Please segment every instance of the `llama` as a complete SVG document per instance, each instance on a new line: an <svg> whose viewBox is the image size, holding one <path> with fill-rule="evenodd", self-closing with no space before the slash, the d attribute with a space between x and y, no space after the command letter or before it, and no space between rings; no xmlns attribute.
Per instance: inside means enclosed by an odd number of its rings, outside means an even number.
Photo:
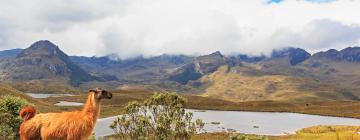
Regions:
<svg viewBox="0 0 360 140"><path fill-rule="evenodd" d="M81 111L77 111L56 113L50 113L36 114L35 116L36 111L34 107L30 106L26 106L20 111L20 115L23 119L23 122L20 127L20 139L23 140L39 140L37 139L46 140L87 140L92 133L96 122L100 112L100 100L105 98L110 100L112 97L112 93L106 91L99 88L93 90L89 90L88 94L88 98L85 105Z"/></svg>

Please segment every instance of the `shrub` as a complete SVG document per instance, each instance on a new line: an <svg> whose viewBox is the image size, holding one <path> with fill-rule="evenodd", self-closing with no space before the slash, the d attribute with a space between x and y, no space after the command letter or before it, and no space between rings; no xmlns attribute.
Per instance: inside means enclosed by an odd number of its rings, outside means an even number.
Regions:
<svg viewBox="0 0 360 140"><path fill-rule="evenodd" d="M19 116L19 112L22 107L28 104L28 102L24 99L18 97L10 96L4 96L0 97L0 139L18 139L19 137L18 131L21 123L21 119Z"/></svg>
<svg viewBox="0 0 360 140"><path fill-rule="evenodd" d="M237 134L239 135L234 135L230 136L229 140L268 140L270 139L264 136L255 136L249 135Z"/></svg>
<svg viewBox="0 0 360 140"><path fill-rule="evenodd" d="M119 117L113 123L110 127L114 130L117 135L123 139L156 139L161 140L174 139L182 139L180 140L189 139L194 134L199 131L205 126L202 120L198 119L194 122L192 121L193 115L191 112L186 112L184 108L185 99L178 95L174 93L155 93L150 99L146 100L142 103L134 102L129 103L126 107L126 114Z"/></svg>

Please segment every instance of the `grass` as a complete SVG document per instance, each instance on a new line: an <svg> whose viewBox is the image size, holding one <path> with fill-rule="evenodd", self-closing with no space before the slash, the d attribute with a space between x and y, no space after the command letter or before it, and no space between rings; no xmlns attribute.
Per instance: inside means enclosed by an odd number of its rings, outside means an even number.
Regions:
<svg viewBox="0 0 360 140"><path fill-rule="evenodd" d="M360 108L360 102L352 101L334 101L314 102L294 103L274 101L263 101L241 102L233 102L212 98L193 95L183 95L188 100L186 108L199 109L222 110L245 111L255 111L278 112L292 112L310 114L314 114L345 117L360 118L360 110L355 108ZM297 134L292 135L273 137L269 137L270 139L279 140L331 140L344 139L353 140L360 139L360 135L356 133L360 130L360 126L315 126L313 127L307 128L297 131ZM60 101L85 102L88 94L83 93L76 96L57 97L53 97L46 99L35 99L28 96L24 93L4 84L0 84L0 99L2 95L11 95L20 97L25 99L36 106L39 110L39 112L55 112L77 110L83 107L61 107L52 105ZM101 117L107 117L122 114L125 105L131 101L142 101L148 98L152 95L153 91L142 89L125 89L123 90L119 90L113 91L113 99L109 100L103 100L102 106ZM194 140L200 140L204 139L211 140L224 140L228 139L231 134L229 133L206 133L197 135L192 138Z"/></svg>
<svg viewBox="0 0 360 140"><path fill-rule="evenodd" d="M360 140L360 135L356 132L359 132L360 128L360 126L312 126L314 127L306 128L302 129L296 132L296 134L287 136L275 137L273 138L276 140Z"/></svg>
<svg viewBox="0 0 360 140"><path fill-rule="evenodd" d="M240 135L247 136L248 140L250 140L262 138L266 138L270 140L360 140L360 136L357 132L360 130L360 126L312 126L314 127L305 128L298 131L295 134L283 136L261 136L248 134L230 133L223 132L213 133L203 133L194 135L191 139L192 140L228 140L232 136ZM109 138L117 139L116 135L108 137Z"/></svg>
<svg viewBox="0 0 360 140"><path fill-rule="evenodd" d="M312 126L314 127L305 128L298 131L295 134L283 136L264 136L272 140L360 140L360 135L356 132L359 132L360 128L360 126ZM243 134L229 133L220 132L218 133L205 133L196 135L191 138L193 140L228 140L230 136L235 135L243 135L247 136L251 138L258 138L262 136L260 136Z"/></svg>
<svg viewBox="0 0 360 140"><path fill-rule="evenodd" d="M360 102L354 101L334 101L312 102L295 103L275 101L262 101L240 102L232 102L214 98L197 96L195 95L183 95L187 100L187 108L197 109L220 110L243 111L251 111L274 112L291 112L309 114L313 114L344 117L360 118L360 110L354 108L360 108ZM8 94L26 99L33 104L42 112L51 112L68 111L77 109L81 109L81 107L60 107L52 105L60 101L85 102L87 98L87 94L83 93L76 96L54 97L46 99L35 99L28 96L22 92L4 84L0 84L0 95L8 95ZM142 101L151 96L153 91L142 89L126 89L122 90L112 91L114 95L112 100L103 100L102 107L101 117L113 116L123 113L123 109L126 104L131 101Z"/></svg>
<svg viewBox="0 0 360 140"><path fill-rule="evenodd" d="M13 88L12 87L2 83L0 83L0 98L1 100L1 96L8 95L16 96L27 100L30 103L36 106L40 112L47 112L56 111L54 112L60 111L60 109L52 104L45 101L35 99L28 96L24 93Z"/></svg>
<svg viewBox="0 0 360 140"><path fill-rule="evenodd" d="M10 84L14 87L16 87L16 89L24 92L37 93L48 93L67 94L78 94L82 92L80 90L70 86L66 84L66 79L56 79L56 81L54 80L49 79L46 79L42 80L33 80L26 82L14 82Z"/></svg>
<svg viewBox="0 0 360 140"><path fill-rule="evenodd" d="M211 97L236 102L253 101L274 100L279 101L302 102L306 101L345 100L351 99L357 96L351 92L348 92L344 95L340 88L336 85L327 83L323 83L310 78L298 77L294 76L276 75L266 74L268 75L257 75L249 74L253 70L248 70L243 67L236 68L229 68L226 66L221 66L216 72L202 77L201 81L205 83L212 83L205 90L202 96L207 97Z"/></svg>
<svg viewBox="0 0 360 140"><path fill-rule="evenodd" d="M240 111L250 111L273 112L290 112L308 114L312 114L334 116L343 117L360 118L360 110L354 109L355 108L360 108L360 102L352 101L335 101L313 102L295 103L275 101L263 101L235 102L227 101L219 99L212 98L193 95L183 95L187 100L186 108L205 110L217 110ZM131 101L142 101L148 98L152 95L153 91L142 89L128 89L124 90L119 90L113 91L113 98L110 100L103 100L102 102L101 117L104 117L118 115L123 113L124 106ZM41 99L41 101L50 104L54 104L60 101L81 102L85 102L87 98L87 94L83 93L76 96L53 97L46 99ZM63 111L72 110L76 109L80 109L82 107L56 107Z"/></svg>
<svg viewBox="0 0 360 140"><path fill-rule="evenodd" d="M223 133L204 133L196 135L195 135L190 139L193 140L225 140L229 139L230 135L229 133L225 133L221 132Z"/></svg>

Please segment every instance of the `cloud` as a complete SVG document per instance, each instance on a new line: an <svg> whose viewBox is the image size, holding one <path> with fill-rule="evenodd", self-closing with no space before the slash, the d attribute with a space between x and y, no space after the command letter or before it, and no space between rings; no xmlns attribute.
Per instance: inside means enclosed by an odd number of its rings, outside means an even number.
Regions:
<svg viewBox="0 0 360 140"><path fill-rule="evenodd" d="M58 0L44 1L38 0L28 1L14 0L10 1L0 0L0 49L19 48L24 48L38 40L49 39L58 45L62 50L71 55L105 55L116 52L123 59L141 55L146 56L160 55L164 53L173 54L187 54L194 55L207 54L218 50L226 54L243 53L255 55L271 52L272 49L290 46L305 48L311 50L321 50L331 48L342 48L352 45L359 45L360 33L359 29L360 19L356 18L356 13L360 13L360 1L346 0L339 1L325 0L284 0L280 2L268 4L266 0L224 0L220 1L212 0L155 0L151 1L143 0L94 0L90 1L74 0Z"/></svg>
<svg viewBox="0 0 360 140"><path fill-rule="evenodd" d="M290 46L302 46L311 51L316 51L325 49L330 48L343 48L343 47L359 45L360 33L360 25L345 25L339 22L326 19L321 19L319 20L314 20L307 24L298 31L280 30L274 33L271 39L275 45L280 43L289 45Z"/></svg>

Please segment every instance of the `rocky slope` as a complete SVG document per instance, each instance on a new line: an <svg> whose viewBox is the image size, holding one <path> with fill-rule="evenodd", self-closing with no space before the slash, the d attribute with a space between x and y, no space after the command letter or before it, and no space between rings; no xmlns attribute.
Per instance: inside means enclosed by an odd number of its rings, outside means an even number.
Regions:
<svg viewBox="0 0 360 140"><path fill-rule="evenodd" d="M360 100L360 47L349 47L342 50L330 50L316 53L312 55L300 48L286 48L273 51L270 56L249 56L244 54L232 56L225 56L219 52L201 56L169 55L164 55L146 58L140 57L124 60L119 59L117 55L112 55L100 57L68 56L55 45L48 41L38 41L26 49L0 51L0 80L13 82L23 91L30 87L35 87L29 85L34 84L43 89L44 81L48 85L61 85L62 89L68 86L78 86L83 89L98 86L109 88L118 88L123 85L153 87L184 93L197 93L203 96L218 98L234 101L275 100L287 101L328 100ZM25 86L20 85L31 82Z"/></svg>
<svg viewBox="0 0 360 140"><path fill-rule="evenodd" d="M14 58L3 61L0 65L0 72L1 70L0 79L2 80L19 81L44 80L65 81L74 86L79 85L81 82L94 80L94 77L93 77L78 66L73 63L65 53L60 50L57 46L49 41L44 40L33 43L29 48L23 50Z"/></svg>

